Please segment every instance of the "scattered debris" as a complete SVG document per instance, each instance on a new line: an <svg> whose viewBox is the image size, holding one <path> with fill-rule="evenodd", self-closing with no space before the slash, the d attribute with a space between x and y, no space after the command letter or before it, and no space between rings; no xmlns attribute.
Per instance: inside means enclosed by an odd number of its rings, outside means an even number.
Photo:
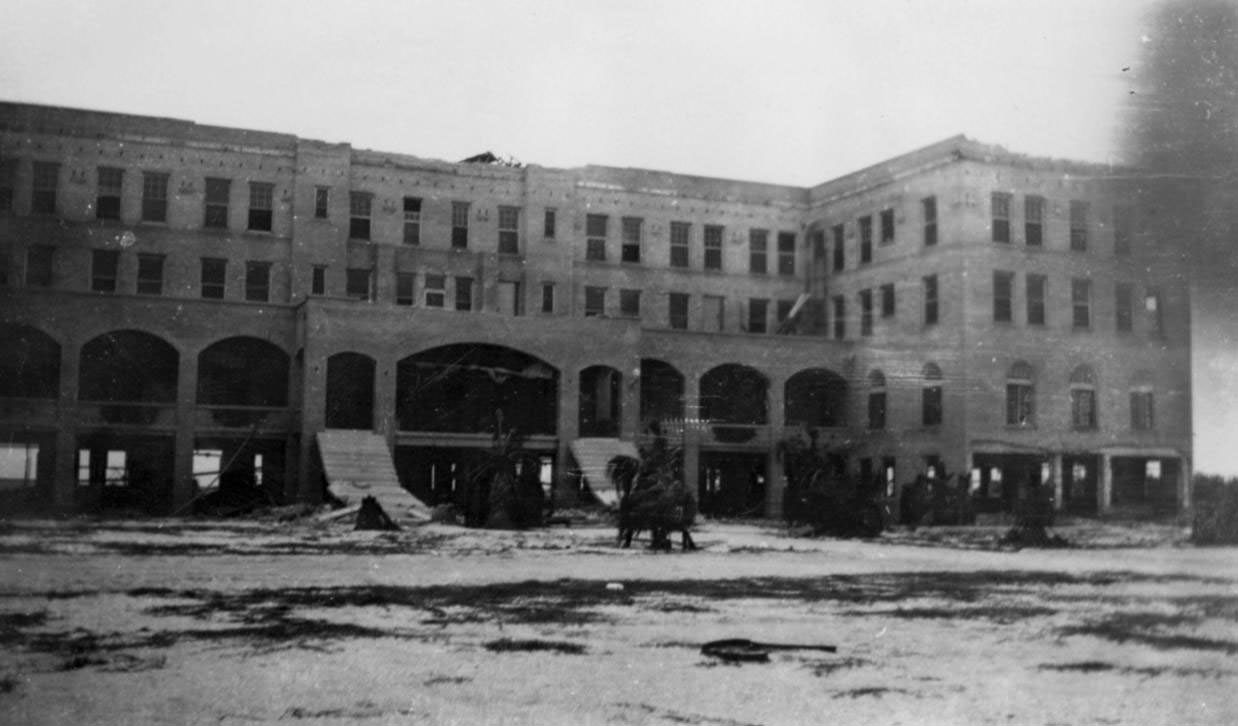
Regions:
<svg viewBox="0 0 1238 726"><path fill-rule="evenodd" d="M383 509L376 498L372 496L363 497L358 513L354 530L371 530L396 531L400 528Z"/></svg>
<svg viewBox="0 0 1238 726"><path fill-rule="evenodd" d="M484 643L484 647L491 652L535 652L544 651L575 655L584 654L586 650L585 646L572 642L528 639L521 640L505 638Z"/></svg>
<svg viewBox="0 0 1238 726"><path fill-rule="evenodd" d="M724 639L708 642L701 647L702 654L719 658L723 660L735 662L768 662L770 652L777 650L813 650L833 653L837 651L837 647L830 645L800 644L782 644L758 642L746 639Z"/></svg>

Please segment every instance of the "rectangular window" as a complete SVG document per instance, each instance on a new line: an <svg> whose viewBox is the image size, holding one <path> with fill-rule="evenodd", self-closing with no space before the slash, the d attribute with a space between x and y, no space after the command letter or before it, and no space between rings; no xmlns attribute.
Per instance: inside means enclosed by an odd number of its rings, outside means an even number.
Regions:
<svg viewBox="0 0 1238 726"><path fill-rule="evenodd" d="M350 192L349 196L350 210L349 238L359 240L371 240L371 224L373 195L365 192Z"/></svg>
<svg viewBox="0 0 1238 726"><path fill-rule="evenodd" d="M886 426L886 415L887 411L886 400L886 393L883 391L873 391L868 394L868 428L874 430L883 430Z"/></svg>
<svg viewBox="0 0 1238 726"><path fill-rule="evenodd" d="M689 307L689 294L677 293L672 292L668 294L668 318L670 327L674 329L688 329Z"/></svg>
<svg viewBox="0 0 1238 726"><path fill-rule="evenodd" d="M670 222L670 266L684 268L689 267L689 256L690 224L683 222Z"/></svg>
<svg viewBox="0 0 1238 726"><path fill-rule="evenodd" d="M620 316L630 318L639 318L640 314L640 290L626 289L621 289L619 293L620 309Z"/></svg>
<svg viewBox="0 0 1238 726"><path fill-rule="evenodd" d="M249 182L249 194L248 229L252 231L272 231L273 203L273 184L261 182Z"/></svg>
<svg viewBox="0 0 1238 726"><path fill-rule="evenodd" d="M1025 241L1027 246L1043 246L1043 233L1044 197L1029 195L1025 197Z"/></svg>
<svg viewBox="0 0 1238 726"><path fill-rule="evenodd" d="M923 241L925 246L933 246L937 244L938 237L937 232L937 202L935 196L925 198L921 200L923 221Z"/></svg>
<svg viewBox="0 0 1238 726"><path fill-rule="evenodd" d="M426 274L425 278L424 297L424 305L428 308L444 308L446 297L446 276L441 274Z"/></svg>
<svg viewBox="0 0 1238 726"><path fill-rule="evenodd" d="M555 311L555 283L542 283L541 288L541 312L545 314L553 314Z"/></svg>
<svg viewBox="0 0 1238 726"><path fill-rule="evenodd" d="M200 297L207 299L224 299L226 290L226 276L227 260L220 258L201 258Z"/></svg>
<svg viewBox="0 0 1238 726"><path fill-rule="evenodd" d="M346 271L346 294L349 298L366 301L371 301L371 285L372 273L370 269L366 268L348 268Z"/></svg>
<svg viewBox="0 0 1238 726"><path fill-rule="evenodd" d="M142 221L153 222L167 222L167 190L170 175L166 173L144 172L143 176Z"/></svg>
<svg viewBox="0 0 1238 726"><path fill-rule="evenodd" d="M415 274L410 272L397 272L396 279L396 304L402 306L413 306L415 299Z"/></svg>
<svg viewBox="0 0 1238 726"><path fill-rule="evenodd" d="M452 201L452 236L451 243L453 249L464 249L468 247L468 235L470 202Z"/></svg>
<svg viewBox="0 0 1238 726"><path fill-rule="evenodd" d="M1073 328L1084 329L1090 327L1091 280L1077 278L1072 280L1072 292Z"/></svg>
<svg viewBox="0 0 1238 726"><path fill-rule="evenodd" d="M1134 219L1135 215L1134 208L1128 205L1119 205L1114 207L1114 256L1126 256L1130 254L1135 225Z"/></svg>
<svg viewBox="0 0 1238 726"><path fill-rule="evenodd" d="M315 187L315 207L314 216L318 219L327 219L329 216L329 207L330 191L329 187L321 186Z"/></svg>
<svg viewBox="0 0 1238 726"><path fill-rule="evenodd" d="M327 268L321 265L316 265L312 268L311 291L311 295L325 295L326 287L325 281Z"/></svg>
<svg viewBox="0 0 1238 726"><path fill-rule="evenodd" d="M1095 401L1095 390L1087 388L1074 388L1070 391L1072 426L1074 430L1093 430L1097 428L1097 421Z"/></svg>
<svg viewBox="0 0 1238 726"><path fill-rule="evenodd" d="M832 226L833 248L833 256L832 265L835 272L843 271L845 266L845 226L842 224Z"/></svg>
<svg viewBox="0 0 1238 726"><path fill-rule="evenodd" d="M605 312L605 301L606 287L585 286L585 308L584 313L585 317L595 317L604 316Z"/></svg>
<svg viewBox="0 0 1238 726"><path fill-rule="evenodd" d="M1088 226L1089 204L1083 201L1071 200L1070 205L1070 249L1076 251L1086 251L1088 246Z"/></svg>
<svg viewBox="0 0 1238 726"><path fill-rule="evenodd" d="M547 239L554 239L556 236L556 208L545 208L544 215L543 236Z"/></svg>
<svg viewBox="0 0 1238 726"><path fill-rule="evenodd" d="M780 232L777 237L778 249L778 274L784 276L791 276L795 275L796 269L796 234L787 232Z"/></svg>
<svg viewBox="0 0 1238 726"><path fill-rule="evenodd" d="M1117 283L1115 287L1115 308L1116 328L1117 332L1131 332L1133 328L1133 290L1131 285L1127 283Z"/></svg>
<svg viewBox="0 0 1238 726"><path fill-rule="evenodd" d="M13 209L16 181L16 159L6 158L0 158L0 213L11 213Z"/></svg>
<svg viewBox="0 0 1238 726"><path fill-rule="evenodd" d="M942 424L943 414L943 403L942 388L939 384L926 385L922 390L922 426L936 426Z"/></svg>
<svg viewBox="0 0 1238 726"><path fill-rule="evenodd" d="M769 301L767 299L751 298L749 301L748 328L748 332L753 333L763 333L767 332L767 322Z"/></svg>
<svg viewBox="0 0 1238 726"><path fill-rule="evenodd" d="M765 274L767 271L767 253L768 231L761 229L753 229L749 231L750 265L750 272L754 274Z"/></svg>
<svg viewBox="0 0 1238 726"><path fill-rule="evenodd" d="M157 254L139 253L138 258L138 266L136 292L141 295L161 295L163 286L163 273L165 256Z"/></svg>
<svg viewBox="0 0 1238 726"><path fill-rule="evenodd" d="M722 248L723 227L716 225L705 225L704 230L704 270L723 270Z"/></svg>
<svg viewBox="0 0 1238 726"><path fill-rule="evenodd" d="M864 216L859 219L860 241L860 264L872 263L872 235L873 233L871 216Z"/></svg>
<svg viewBox="0 0 1238 726"><path fill-rule="evenodd" d="M270 291L270 279L271 263L263 261L248 261L246 265L245 299L249 301L265 302L269 301Z"/></svg>
<svg viewBox="0 0 1238 726"><path fill-rule="evenodd" d="M929 275L922 278L924 293L924 324L927 326L937 324L939 319L938 292L938 281L936 275Z"/></svg>
<svg viewBox="0 0 1238 726"><path fill-rule="evenodd" d="M94 250L92 257L92 279L91 290L97 292L115 292L117 287L117 278L119 259L119 252L115 250Z"/></svg>
<svg viewBox="0 0 1238 726"><path fill-rule="evenodd" d="M55 253L55 248L48 245L33 245L27 249L25 285L35 287L50 287L52 283Z"/></svg>
<svg viewBox="0 0 1238 726"><path fill-rule="evenodd" d="M420 244L421 215L422 207L422 199L414 197L403 197L403 243L407 245L416 246Z"/></svg>
<svg viewBox="0 0 1238 726"><path fill-rule="evenodd" d="M1131 425L1132 429L1139 431L1148 431L1154 429L1154 399L1152 390L1135 390L1130 393Z"/></svg>
<svg viewBox="0 0 1238 726"><path fill-rule="evenodd" d="M97 174L96 218L115 220L120 219L123 180L123 169L112 167L98 167Z"/></svg>
<svg viewBox="0 0 1238 726"><path fill-rule="evenodd" d="M586 218L586 235L587 239L586 260L605 261L606 257L606 241L608 221L608 215L588 214Z"/></svg>
<svg viewBox="0 0 1238 726"><path fill-rule="evenodd" d="M846 321L845 300L845 296L833 296L832 303L832 314L833 336L836 339L841 340L845 338L846 330Z"/></svg>
<svg viewBox="0 0 1238 726"><path fill-rule="evenodd" d="M722 332L725 328L725 297L715 295L704 295L702 302L703 309L702 316L703 329L707 332ZM687 296L685 294L685 310Z"/></svg>
<svg viewBox="0 0 1238 726"><path fill-rule="evenodd" d="M1010 243L1010 208L1011 194L994 191L991 195L991 233L993 242L1004 243Z"/></svg>
<svg viewBox="0 0 1238 726"><path fill-rule="evenodd" d="M231 180L227 179L206 177L205 184L204 227L226 229L228 225Z"/></svg>
<svg viewBox="0 0 1238 726"><path fill-rule="evenodd" d="M459 311L471 311L473 307L473 279L469 277L458 277L454 279L455 285L455 309Z"/></svg>
<svg viewBox="0 0 1238 726"><path fill-rule="evenodd" d="M498 206L498 251L502 254L519 254L519 208L512 206Z"/></svg>
<svg viewBox="0 0 1238 726"><path fill-rule="evenodd" d="M893 209L885 209L880 212L880 244L884 245L893 243L895 240L895 214Z"/></svg>
<svg viewBox="0 0 1238 726"><path fill-rule="evenodd" d="M627 263L639 263L641 259L641 246L643 219L625 216L622 220L622 242L621 261Z"/></svg>
<svg viewBox="0 0 1238 726"><path fill-rule="evenodd" d="M1034 388L1030 382L1018 381L1007 382L1006 393L1006 424L1012 426L1029 426L1034 425L1035 408L1034 403Z"/></svg>
<svg viewBox="0 0 1238 726"><path fill-rule="evenodd" d="M521 283L514 281L499 280L496 287L497 305L498 312L506 315L519 316L523 314L523 298L521 292Z"/></svg>
<svg viewBox="0 0 1238 726"><path fill-rule="evenodd" d="M860 332L862 336L871 336L873 333L873 295L871 289L863 289L858 293L861 317L860 321L861 327Z"/></svg>
<svg viewBox="0 0 1238 726"><path fill-rule="evenodd" d="M56 211L60 164L56 163L35 161L33 165L33 183L31 211L35 214L55 215Z"/></svg>
<svg viewBox="0 0 1238 726"><path fill-rule="evenodd" d="M1046 325L1046 295L1047 279L1044 275L1028 274L1026 278L1026 312L1028 325Z"/></svg>
<svg viewBox="0 0 1238 726"><path fill-rule="evenodd" d="M1012 322L1013 294L1013 283L1014 273L999 271L995 271L993 275L993 318L995 322Z"/></svg>
<svg viewBox="0 0 1238 726"><path fill-rule="evenodd" d="M881 286L881 317L888 318L895 316L896 308L895 286L892 282Z"/></svg>
<svg viewBox="0 0 1238 726"><path fill-rule="evenodd" d="M1154 337L1163 337L1165 333L1163 322L1163 302L1161 294L1154 288L1149 288L1146 293L1145 298L1145 308L1149 321L1149 334Z"/></svg>

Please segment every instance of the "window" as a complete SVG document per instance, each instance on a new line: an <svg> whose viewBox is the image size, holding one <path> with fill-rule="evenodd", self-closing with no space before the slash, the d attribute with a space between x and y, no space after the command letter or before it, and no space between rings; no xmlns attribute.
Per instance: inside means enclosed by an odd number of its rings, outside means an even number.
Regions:
<svg viewBox="0 0 1238 726"><path fill-rule="evenodd" d="M619 293L620 307L620 316L630 318L639 318L640 314L640 291L632 289L621 289Z"/></svg>
<svg viewBox="0 0 1238 726"><path fill-rule="evenodd" d="M927 426L936 426L941 424L943 419L943 407L942 374L940 369L935 363L928 363L923 367L922 410L922 425Z"/></svg>
<svg viewBox="0 0 1238 726"><path fill-rule="evenodd" d="M880 212L880 244L884 245L893 243L895 239L895 215L893 209L885 209Z"/></svg>
<svg viewBox="0 0 1238 726"><path fill-rule="evenodd" d="M588 214L586 218L586 260L606 261L606 241L608 221L607 215L593 214Z"/></svg>
<svg viewBox="0 0 1238 726"><path fill-rule="evenodd" d="M115 292L117 285L117 277L119 258L119 252L115 250L94 250L92 257L92 277L91 290L97 292Z"/></svg>
<svg viewBox="0 0 1238 726"><path fill-rule="evenodd" d="M592 317L603 316L605 313L605 299L606 287L585 286L585 309L584 313L585 317Z"/></svg>
<svg viewBox="0 0 1238 726"><path fill-rule="evenodd" d="M825 231L821 229L817 229L812 232L812 237L813 261L824 261L826 258L826 240Z"/></svg>
<svg viewBox="0 0 1238 726"><path fill-rule="evenodd" d="M839 295L832 298L832 312L833 338L840 340L844 339L846 333L845 300L844 296Z"/></svg>
<svg viewBox="0 0 1238 726"><path fill-rule="evenodd" d="M169 177L168 173L144 172L143 176L142 221L153 222L167 222L167 192Z"/></svg>
<svg viewBox="0 0 1238 726"><path fill-rule="evenodd" d="M273 184L261 182L249 182L249 198L248 229L252 231L272 231L273 202Z"/></svg>
<svg viewBox="0 0 1238 726"><path fill-rule="evenodd" d="M872 220L871 216L864 216L859 219L860 241L860 265L872 262Z"/></svg>
<svg viewBox="0 0 1238 726"><path fill-rule="evenodd" d="M689 295L682 293L669 293L668 298L668 318L670 327L674 329L688 329L689 304Z"/></svg>
<svg viewBox="0 0 1238 726"><path fill-rule="evenodd" d="M1088 223L1089 207L1088 202L1074 200L1070 201L1070 249L1076 251L1086 251L1088 246Z"/></svg>
<svg viewBox="0 0 1238 726"><path fill-rule="evenodd" d="M1044 275L1028 274L1026 278L1026 312L1028 325L1046 325L1046 310L1045 303L1046 295L1047 279Z"/></svg>
<svg viewBox="0 0 1238 726"><path fill-rule="evenodd" d="M53 215L56 213L59 176L60 165L56 163L35 161L33 165L33 185L31 211L35 214Z"/></svg>
<svg viewBox="0 0 1238 726"><path fill-rule="evenodd" d="M750 263L750 272L754 274L765 274L767 271L767 253L768 231L760 229L752 229L749 233Z"/></svg>
<svg viewBox="0 0 1238 726"><path fill-rule="evenodd" d="M845 266L845 226L842 224L832 226L833 248L833 252L832 267L835 272L843 271Z"/></svg>
<svg viewBox="0 0 1238 726"><path fill-rule="evenodd" d="M371 282L372 274L370 269L366 268L348 268L346 271L346 294L349 298L366 301L371 301Z"/></svg>
<svg viewBox="0 0 1238 726"><path fill-rule="evenodd" d="M936 275L922 277L922 281L924 292L924 322L925 326L937 324L939 317L938 294L938 281Z"/></svg>
<svg viewBox="0 0 1238 726"><path fill-rule="evenodd" d="M136 292L141 295L162 295L164 255L141 253L138 256L138 266Z"/></svg>
<svg viewBox="0 0 1238 726"><path fill-rule="evenodd" d="M10 257L7 249L3 250L0 250L0 286L7 286L10 284L9 280L11 268L10 265Z"/></svg>
<svg viewBox="0 0 1238 726"><path fill-rule="evenodd" d="M780 232L777 237L778 249L778 274L784 276L791 276L795 275L796 241L796 237L795 233L787 232Z"/></svg>
<svg viewBox="0 0 1238 726"><path fill-rule="evenodd" d="M521 282L509 280L499 280L496 285L497 311L506 315L519 316L523 314L523 299L521 293Z"/></svg>
<svg viewBox="0 0 1238 726"><path fill-rule="evenodd" d="M641 259L641 242L643 219L625 216L622 220L622 242L621 261L627 263L639 263Z"/></svg>
<svg viewBox="0 0 1238 726"><path fill-rule="evenodd" d="M704 270L723 270L722 248L723 227L716 225L705 225L704 230Z"/></svg>
<svg viewBox="0 0 1238 726"><path fill-rule="evenodd" d="M123 180L123 170L115 167L98 167L97 172L96 218L115 220L120 218Z"/></svg>
<svg viewBox="0 0 1238 726"><path fill-rule="evenodd" d="M14 441L11 438L0 444L0 484L7 493L16 488L35 487L38 483L38 474L39 444L31 442Z"/></svg>
<svg viewBox="0 0 1238 726"><path fill-rule="evenodd" d="M795 331L793 326L790 330L783 329L783 324L787 322L795 305L796 300L777 300L775 314L777 324L775 330L780 334L784 334Z"/></svg>
<svg viewBox="0 0 1238 726"><path fill-rule="evenodd" d="M689 267L689 256L690 224L683 222L670 222L670 266L684 268Z"/></svg>
<svg viewBox="0 0 1238 726"><path fill-rule="evenodd" d="M556 236L556 208L545 208L544 215L543 236L547 239L554 239Z"/></svg>
<svg viewBox="0 0 1238 726"><path fill-rule="evenodd" d="M863 289L858 293L861 317L860 322L861 328L860 332L862 336L871 336L873 333L873 295L871 289Z"/></svg>
<svg viewBox="0 0 1238 726"><path fill-rule="evenodd" d="M350 210L349 239L371 240L371 223L373 195L368 193L360 192L349 192Z"/></svg>
<svg viewBox="0 0 1238 726"><path fill-rule="evenodd" d="M1161 295L1155 288L1149 288L1146 293L1145 298L1145 309L1147 313L1149 321L1149 334L1155 337L1163 337L1165 333L1163 325L1163 305Z"/></svg>
<svg viewBox="0 0 1238 726"><path fill-rule="evenodd" d="M451 244L452 248L460 249L464 249L468 247L468 231L470 203L468 202L452 201L452 233Z"/></svg>
<svg viewBox="0 0 1238 726"><path fill-rule="evenodd" d="M1014 274L1010 272L995 271L993 275L993 318L995 322L1012 322L1013 292L1013 282Z"/></svg>
<svg viewBox="0 0 1238 726"><path fill-rule="evenodd" d="M271 263L263 261L247 261L246 268L245 298L247 301L268 302L270 294L270 279Z"/></svg>
<svg viewBox="0 0 1238 726"><path fill-rule="evenodd" d="M459 311L471 311L473 306L473 279L469 277L461 277L455 277L455 309Z"/></svg>
<svg viewBox="0 0 1238 726"><path fill-rule="evenodd" d="M1133 290L1131 285L1127 283L1116 283L1115 288L1115 315L1116 331L1121 332L1131 332L1133 328Z"/></svg>
<svg viewBox="0 0 1238 726"><path fill-rule="evenodd" d="M1076 278L1072 280L1072 290L1073 328L1084 329L1090 327L1091 280Z"/></svg>
<svg viewBox="0 0 1238 726"><path fill-rule="evenodd" d="M325 295L325 290L326 286L325 282L327 267L320 265L316 265L312 268L311 291L311 295Z"/></svg>
<svg viewBox="0 0 1238 726"><path fill-rule="evenodd" d="M1044 198L1039 196L1029 195L1025 197L1024 211L1025 221L1025 242L1027 246L1043 246L1043 232Z"/></svg>
<svg viewBox="0 0 1238 726"><path fill-rule="evenodd" d="M315 206L314 217L318 219L327 219L329 216L329 207L330 191L329 187L321 186L315 187Z"/></svg>
<svg viewBox="0 0 1238 726"><path fill-rule="evenodd" d="M703 329L707 332L722 332L725 328L725 298L717 295L705 295L702 302L703 306L702 317ZM686 295L685 297L685 311L686 307Z"/></svg>
<svg viewBox="0 0 1238 726"><path fill-rule="evenodd" d="M1082 364L1071 373L1069 385L1070 389L1072 429L1077 430L1093 430L1097 428L1096 393L1095 375L1091 368Z"/></svg>
<svg viewBox="0 0 1238 726"><path fill-rule="evenodd" d="M1134 232L1134 208L1128 205L1119 205L1114 207L1114 256L1126 256L1130 254L1132 240Z"/></svg>
<svg viewBox="0 0 1238 726"><path fill-rule="evenodd" d="M403 197L403 243L407 245L416 246L420 244L420 239L422 199L414 197Z"/></svg>
<svg viewBox="0 0 1238 726"><path fill-rule="evenodd" d="M204 227L226 229L228 225L230 190L231 183L229 179L206 177L205 185Z"/></svg>
<svg viewBox="0 0 1238 726"><path fill-rule="evenodd" d="M0 158L0 213L12 213L13 205L16 175L16 159L6 158Z"/></svg>
<svg viewBox="0 0 1238 726"><path fill-rule="evenodd" d="M541 311L545 314L553 314L555 311L555 283L543 283L541 286L542 296Z"/></svg>
<svg viewBox="0 0 1238 726"><path fill-rule="evenodd" d="M766 333L768 328L767 322L769 306L769 300L761 298L750 298L748 308L748 321L747 332L754 333Z"/></svg>
<svg viewBox="0 0 1238 726"><path fill-rule="evenodd" d="M410 272L397 272L396 279L396 296L395 301L398 306L413 306L415 298L415 274Z"/></svg>
<svg viewBox="0 0 1238 726"><path fill-rule="evenodd" d="M895 284L891 283L881 285L881 314L883 318L889 318L894 316L896 312Z"/></svg>
<svg viewBox="0 0 1238 726"><path fill-rule="evenodd" d="M446 276L441 274L426 274L425 278L424 297L424 305L428 308L444 308L446 296Z"/></svg>
<svg viewBox="0 0 1238 726"><path fill-rule="evenodd" d="M1150 377L1147 373L1141 372L1136 374L1132 381L1130 392L1130 403L1131 429L1138 431L1149 431L1155 428L1154 404L1154 395Z"/></svg>
<svg viewBox="0 0 1238 726"><path fill-rule="evenodd" d="M498 243L499 252L503 254L519 254L519 234L518 229L520 208L512 206L498 206L498 232L499 236Z"/></svg>
<svg viewBox="0 0 1238 726"><path fill-rule="evenodd" d="M1007 377L1006 396L1006 423L1010 426L1034 426L1035 418L1034 387L1032 367L1025 362L1019 361L1012 365Z"/></svg>
<svg viewBox="0 0 1238 726"><path fill-rule="evenodd" d="M1011 195L1007 193L995 192L991 194L991 233L993 242L1004 243L1010 243L1010 205Z"/></svg>
<svg viewBox="0 0 1238 726"><path fill-rule="evenodd" d="M227 260L220 258L201 258L200 297L207 299L224 299L226 290L226 274Z"/></svg>
<svg viewBox="0 0 1238 726"><path fill-rule="evenodd" d="M868 416L868 428L872 430L880 430L885 429L887 416L886 385L884 374L877 369L869 373L868 379L869 387L867 412Z"/></svg>
<svg viewBox="0 0 1238 726"><path fill-rule="evenodd" d="M923 240L925 246L932 246L936 245L938 240L937 229L937 204L935 196L921 199L923 222Z"/></svg>
<svg viewBox="0 0 1238 726"><path fill-rule="evenodd" d="M36 287L50 287L52 283L55 253L55 248L48 245L33 245L27 249L25 285Z"/></svg>

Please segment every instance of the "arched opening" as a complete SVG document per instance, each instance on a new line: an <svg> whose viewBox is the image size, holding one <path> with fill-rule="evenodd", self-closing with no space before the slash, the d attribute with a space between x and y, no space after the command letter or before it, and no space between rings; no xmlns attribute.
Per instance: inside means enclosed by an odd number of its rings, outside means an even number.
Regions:
<svg viewBox="0 0 1238 726"><path fill-rule="evenodd" d="M325 427L341 429L373 429L374 389L376 370L375 360L363 354L354 352L342 352L330 356L327 361L325 416Z"/></svg>
<svg viewBox="0 0 1238 726"><path fill-rule="evenodd" d="M263 420L267 413L252 408L286 407L288 398L288 382L290 359L286 352L268 341L250 337L234 337L219 341L207 347L198 355L197 405L214 407L212 416L216 423L226 426L250 426Z"/></svg>
<svg viewBox="0 0 1238 726"><path fill-rule="evenodd" d="M579 379L580 384L579 397L579 432L581 437L613 437L618 436L621 424L621 390L622 374L616 369L606 366L592 366L581 371Z"/></svg>
<svg viewBox="0 0 1238 726"><path fill-rule="evenodd" d="M642 431L650 431L655 424L659 425L666 420L682 419L685 415L684 402L685 380L683 374L671 365L663 361L655 359L642 359L640 365L640 418Z"/></svg>
<svg viewBox="0 0 1238 726"><path fill-rule="evenodd" d="M140 331L122 330L101 335L86 343L81 349L78 397L80 401L118 404L101 407L101 416L110 423L151 424L158 418L158 408L148 404L171 404L176 401L179 358L177 351L169 343L154 335Z"/></svg>
<svg viewBox="0 0 1238 726"><path fill-rule="evenodd" d="M761 425L768 423L768 381L765 376L753 368L738 364L724 364L710 370L702 376L700 385L701 417L711 422L724 424Z"/></svg>
<svg viewBox="0 0 1238 726"><path fill-rule="evenodd" d="M847 382L835 372L822 368L799 371L789 378L784 386L785 402L785 419L788 426L799 425L807 427L835 427L844 425L846 418L845 412L847 392Z"/></svg>
<svg viewBox="0 0 1238 726"><path fill-rule="evenodd" d="M0 398L54 398L58 397L60 366L60 345L48 335L33 327L22 325L0 325Z"/></svg>

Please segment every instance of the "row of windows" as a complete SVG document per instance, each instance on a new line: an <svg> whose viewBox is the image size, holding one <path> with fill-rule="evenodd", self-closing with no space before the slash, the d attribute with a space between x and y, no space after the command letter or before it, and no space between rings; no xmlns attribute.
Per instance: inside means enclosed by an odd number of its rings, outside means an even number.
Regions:
<svg viewBox="0 0 1238 726"><path fill-rule="evenodd" d="M893 318L896 314L896 289L894 283L887 283L875 288L867 288L859 291L857 295L860 311L860 335L865 336L872 336L877 304L882 318ZM938 275L929 275L921 277L921 286L923 303L922 320L925 326L935 326L939 321ZM831 300L832 326L832 337L841 340L847 338L847 301L845 295L834 295Z"/></svg>
<svg viewBox="0 0 1238 726"><path fill-rule="evenodd" d="M896 221L894 208L885 208L876 215L876 230L873 215L865 215L858 218L855 223L859 238L859 265L870 264L873 259L874 231L878 233L877 242L879 246L893 245L896 240ZM937 199L934 195L920 200L921 239L924 246L935 246L938 241ZM835 272L842 272L846 267L846 223L840 223L830 226L828 233L832 246L831 268ZM813 232L812 241L813 252L815 260L824 260L827 254L827 231L823 228Z"/></svg>
<svg viewBox="0 0 1238 726"><path fill-rule="evenodd" d="M1046 275L1027 273L1025 279L1026 324L1034 326L1044 326L1048 324L1046 309L1048 279ZM1071 326L1076 329L1091 329L1093 322L1093 284L1089 278L1071 278ZM993 275L993 318L995 322L1013 323L1015 272L995 271ZM1119 332L1132 332L1135 315L1133 284L1118 282L1114 287L1115 329ZM1151 335L1164 336L1163 300L1160 292L1154 288L1147 288L1143 301Z"/></svg>
<svg viewBox="0 0 1238 726"><path fill-rule="evenodd" d="M1030 247L1040 247L1045 245L1045 213L1048 203L1042 195L1025 195L1023 199L1024 243ZM992 242L1008 244L1012 242L1012 210L1014 195L1006 192L992 192L990 201ZM1090 202L1078 200L1069 200L1069 250L1084 252L1088 250L1091 210ZM1134 208L1129 205L1118 205L1113 208L1114 254L1120 256L1129 255L1134 234Z"/></svg>

